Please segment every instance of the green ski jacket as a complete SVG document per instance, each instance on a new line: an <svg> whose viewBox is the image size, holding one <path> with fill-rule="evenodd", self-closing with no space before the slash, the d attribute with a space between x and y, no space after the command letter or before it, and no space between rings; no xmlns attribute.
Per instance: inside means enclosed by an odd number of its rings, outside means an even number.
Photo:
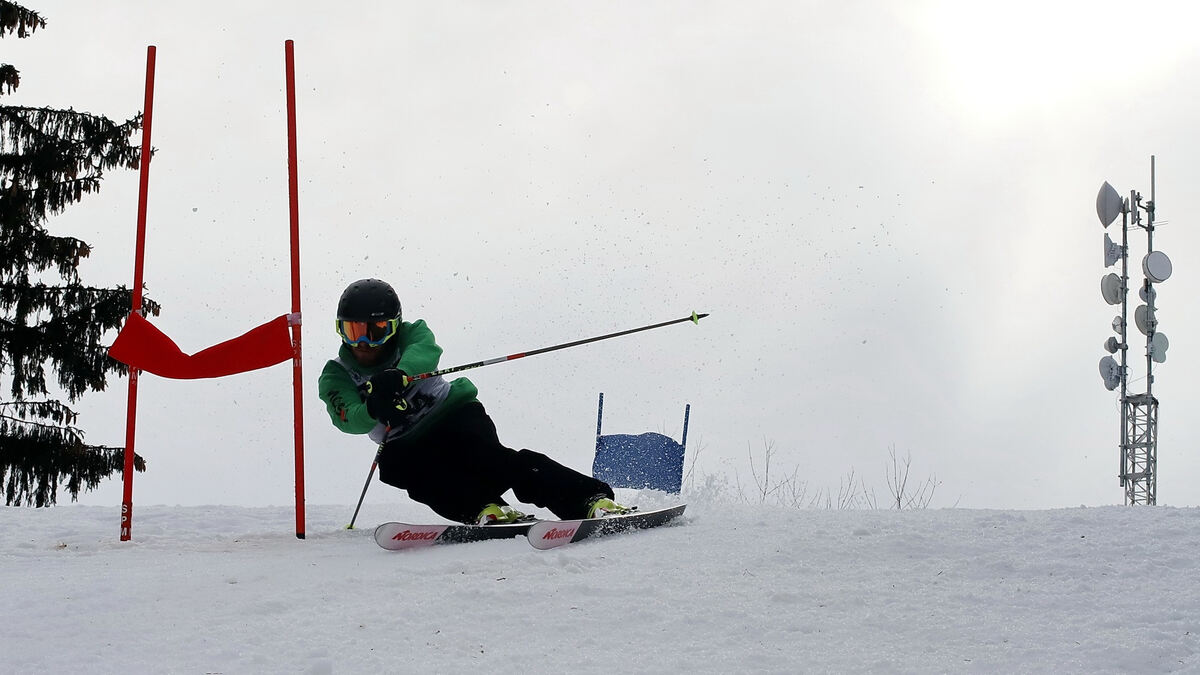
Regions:
<svg viewBox="0 0 1200 675"><path fill-rule="evenodd" d="M405 391L409 412L400 424L389 429L368 414L366 404L366 384L372 375L389 368L396 368L412 376L437 370L442 349L423 319L411 323L402 322L395 336L379 349L393 349L391 356L370 368L359 365L348 345L342 344L337 357L327 362L318 380L320 398L324 401L333 424L342 431L353 434L367 434L377 443L403 438L406 442L416 440L448 413L462 405L477 400L477 388L468 378L459 378L448 382L441 376L423 379L412 383Z"/></svg>

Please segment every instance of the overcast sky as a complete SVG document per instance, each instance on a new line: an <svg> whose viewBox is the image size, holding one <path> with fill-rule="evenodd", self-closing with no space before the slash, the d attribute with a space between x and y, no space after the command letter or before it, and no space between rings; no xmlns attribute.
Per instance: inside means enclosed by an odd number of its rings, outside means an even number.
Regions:
<svg viewBox="0 0 1200 675"><path fill-rule="evenodd" d="M590 467L598 392L605 392L605 431L680 433L685 402L692 404L689 454L699 450L695 471L752 484L747 456L773 447L775 475L797 469L814 491L833 490L852 471L884 494L889 447L912 457L913 476L940 480L934 506L1039 508L1120 503L1118 396L1104 389L1096 367L1115 312L1100 296L1103 232L1093 206L1101 183L1150 195L1150 155L1157 155L1158 247L1171 257L1176 273L1158 289L1158 319L1172 346L1153 387L1160 401L1159 504L1200 505L1199 322L1190 300L1200 288L1194 220L1200 216L1200 68L1194 3L1014 2L562 2L356 3L354 11L316 2L29 2L49 23L29 39L4 38L4 59L21 69L22 85L5 103L72 108L124 119L142 109L147 44L158 46L145 281L164 312L154 323L192 353L289 310L284 39L296 40L308 502L354 504L373 455L371 442L334 431L316 394L316 375L339 344L331 325L338 294L351 280L374 275L396 285L407 319L426 318L445 349L445 367L703 312L709 319L470 372L507 445L540 450L583 470ZM135 504L290 504L293 497L290 368L284 365L220 380L183 382L141 378L137 446L151 468L135 480ZM94 244L83 278L93 284L131 283L136 216L137 172L111 173L101 192L49 222L50 229ZM82 424L93 444L123 443L126 381L114 378L110 390L81 400ZM1133 332L1131 390L1145 389L1142 335ZM119 504L119 476L81 501ZM1131 269L1139 270L1146 243L1133 235ZM375 484L368 500L396 500L395 489Z"/></svg>

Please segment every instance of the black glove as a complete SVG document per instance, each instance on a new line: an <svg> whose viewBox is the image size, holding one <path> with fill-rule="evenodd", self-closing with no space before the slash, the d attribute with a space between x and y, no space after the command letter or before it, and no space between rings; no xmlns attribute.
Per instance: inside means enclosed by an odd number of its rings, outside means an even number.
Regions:
<svg viewBox="0 0 1200 675"><path fill-rule="evenodd" d="M407 414L408 404L404 396L408 383L407 376L403 371L395 369L387 369L371 377L367 384L366 406L369 414L376 420L393 426Z"/></svg>

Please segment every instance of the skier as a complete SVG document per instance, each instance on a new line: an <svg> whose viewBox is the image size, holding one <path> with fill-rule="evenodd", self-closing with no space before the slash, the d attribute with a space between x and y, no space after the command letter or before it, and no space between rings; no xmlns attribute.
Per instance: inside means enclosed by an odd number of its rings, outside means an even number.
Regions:
<svg viewBox="0 0 1200 675"><path fill-rule="evenodd" d="M407 491L409 496L451 521L482 525L520 521L530 518L507 504L501 495L511 488L518 500L546 508L564 520L627 513L633 510L615 503L610 485L562 465L544 455L527 449L517 451L500 444L494 424L477 398L477 387L465 377L447 381L440 376L408 382L407 375L436 371L442 351L425 321L403 322L399 297L388 283L375 279L362 279L347 286L338 303L336 328L343 341L336 359L328 361L319 378L319 393L335 426L347 433L366 434L382 446L377 459L380 481Z"/></svg>

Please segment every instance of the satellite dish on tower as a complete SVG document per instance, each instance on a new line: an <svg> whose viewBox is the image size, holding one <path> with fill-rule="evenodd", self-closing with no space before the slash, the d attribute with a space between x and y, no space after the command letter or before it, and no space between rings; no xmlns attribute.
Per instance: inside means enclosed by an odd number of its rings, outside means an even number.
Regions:
<svg viewBox="0 0 1200 675"><path fill-rule="evenodd" d="M1104 344L1104 348L1111 354L1116 353L1120 347L1119 342L1116 337L1110 336Z"/></svg>
<svg viewBox="0 0 1200 675"><path fill-rule="evenodd" d="M1156 291L1152 285L1147 285L1139 289L1139 296L1143 302L1151 303L1152 305L1156 297Z"/></svg>
<svg viewBox="0 0 1200 675"><path fill-rule="evenodd" d="M1121 279L1116 273L1110 273L1101 278L1101 295L1106 302L1111 305L1115 305L1120 303L1122 299L1122 288Z"/></svg>
<svg viewBox="0 0 1200 675"><path fill-rule="evenodd" d="M1169 346L1169 342L1163 333L1155 333L1148 346L1148 353L1152 360L1157 363L1164 363L1166 359L1166 352Z"/></svg>
<svg viewBox="0 0 1200 675"><path fill-rule="evenodd" d="M1125 327L1125 323L1124 319L1120 316L1116 316L1111 324L1114 331L1119 334L1123 333Z"/></svg>
<svg viewBox="0 0 1200 675"><path fill-rule="evenodd" d="M1102 186L1097 196L1096 207L1098 216L1104 227L1109 226L1124 210L1124 202L1120 194L1106 181Z"/></svg>
<svg viewBox="0 0 1200 675"><path fill-rule="evenodd" d="M1154 330L1157 324L1155 317L1155 312L1146 305L1139 305L1135 310L1135 323L1139 331L1145 335L1149 336Z"/></svg>
<svg viewBox="0 0 1200 675"><path fill-rule="evenodd" d="M1099 371L1107 390L1112 391L1120 384L1120 366L1111 355L1100 358L1099 367Z"/></svg>
<svg viewBox="0 0 1200 675"><path fill-rule="evenodd" d="M1105 233L1104 254L1104 266L1107 267L1111 266L1121 259L1124 252L1124 248L1113 241L1107 233Z"/></svg>
<svg viewBox="0 0 1200 675"><path fill-rule="evenodd" d="M1161 283L1166 281L1172 274L1172 265L1170 260L1166 254L1161 251L1152 251L1146 255L1143 259L1142 267L1146 277L1155 283Z"/></svg>

